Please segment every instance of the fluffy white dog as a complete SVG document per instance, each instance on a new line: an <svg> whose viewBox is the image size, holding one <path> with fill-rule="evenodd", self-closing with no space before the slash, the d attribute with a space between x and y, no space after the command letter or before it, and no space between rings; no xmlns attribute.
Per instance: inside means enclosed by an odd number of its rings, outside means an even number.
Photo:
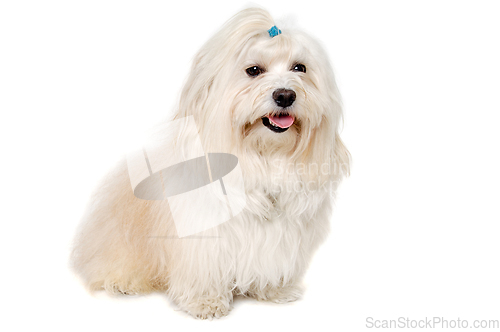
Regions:
<svg viewBox="0 0 500 332"><path fill-rule="evenodd" d="M104 289L110 292L132 294L164 290L180 307L196 317L205 318L220 317L227 314L234 295L242 295L280 303L297 300L301 293L301 281L313 254L328 233L333 200L337 184L349 171L350 157L339 136L338 129L342 116L340 98L327 56L316 41L302 32L277 28L269 14L265 10L252 8L241 11L232 18L202 48L195 57L190 74L182 92L175 119L192 116L197 125L200 141L205 151L228 153L237 156L244 181L246 207L230 220L191 237L178 238L169 205L166 201L142 200L133 195L126 161L110 174L94 196L77 238L73 255L75 269L92 290ZM186 203L184 210L193 208Z"/></svg>

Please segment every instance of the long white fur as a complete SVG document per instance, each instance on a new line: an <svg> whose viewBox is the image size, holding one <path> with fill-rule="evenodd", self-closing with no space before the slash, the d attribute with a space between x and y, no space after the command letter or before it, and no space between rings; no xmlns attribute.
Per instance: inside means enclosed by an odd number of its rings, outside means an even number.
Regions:
<svg viewBox="0 0 500 332"><path fill-rule="evenodd" d="M251 8L240 12L227 22L218 33L207 42L195 57L189 77L183 89L175 118L194 116L205 152L229 152L237 156L243 172L247 201L245 210L230 221L191 237L178 239L166 201L147 201L138 199L133 195L125 161L108 175L93 198L76 240L73 258L75 268L91 290L105 289L110 292L143 293L158 290L167 292L181 308L200 318L220 317L228 313L234 294L242 294L264 300L285 302L297 299L301 293L301 281L312 255L328 233L333 198L337 184L349 171L349 154L339 137L338 130L342 117L340 98L326 54L315 40L299 31L283 29L282 35L271 38L266 31L275 24L269 14L261 9ZM271 95L278 88L293 89L298 95L291 109L297 120L285 133L274 133L262 124L260 118L277 110ZM263 66L267 72L257 77L249 77L244 70L253 65ZM289 70L296 63L303 63L307 69L305 74ZM190 141L180 133L180 140Z"/></svg>

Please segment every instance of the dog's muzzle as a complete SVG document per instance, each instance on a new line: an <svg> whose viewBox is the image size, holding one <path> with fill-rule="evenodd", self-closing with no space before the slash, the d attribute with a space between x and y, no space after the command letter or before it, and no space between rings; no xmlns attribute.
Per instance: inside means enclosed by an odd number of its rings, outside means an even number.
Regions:
<svg viewBox="0 0 500 332"><path fill-rule="evenodd" d="M262 118L262 121L265 126L272 131L277 133L281 133L287 131L289 127L293 125L295 118L292 114L286 111L286 108L290 107L294 102L296 98L296 94L293 90L287 89L278 89L274 91L272 96L277 106L281 108L282 110L276 113L271 114Z"/></svg>

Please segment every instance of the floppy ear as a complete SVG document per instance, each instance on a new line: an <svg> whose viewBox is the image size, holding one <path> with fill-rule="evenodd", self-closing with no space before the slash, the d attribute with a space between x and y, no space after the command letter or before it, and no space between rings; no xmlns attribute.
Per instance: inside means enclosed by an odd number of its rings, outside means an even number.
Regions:
<svg viewBox="0 0 500 332"><path fill-rule="evenodd" d="M179 118L191 115L197 117L198 113L204 114L203 113L207 100L210 94L209 93L213 83L215 70L212 71L203 69L210 65L207 60L207 52L203 48L196 56L193 62L190 73L182 91L179 103L179 107L176 118Z"/></svg>
<svg viewBox="0 0 500 332"><path fill-rule="evenodd" d="M311 180L318 179L322 182L327 181L340 181L344 176L348 176L350 172L350 154L341 139L337 128L338 126L334 117L324 117L318 127L314 128L303 128L303 135L310 138L302 141L308 141L303 160L309 167Z"/></svg>
<svg viewBox="0 0 500 332"><path fill-rule="evenodd" d="M350 170L351 156L349 152L343 143L337 130L336 129L335 134L334 150L332 163L334 168L334 175L339 179L345 176L350 176Z"/></svg>

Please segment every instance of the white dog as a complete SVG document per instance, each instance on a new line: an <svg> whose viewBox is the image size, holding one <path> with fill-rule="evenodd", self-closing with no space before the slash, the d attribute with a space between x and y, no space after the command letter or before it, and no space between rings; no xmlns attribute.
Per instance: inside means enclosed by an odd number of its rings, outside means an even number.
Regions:
<svg viewBox="0 0 500 332"><path fill-rule="evenodd" d="M234 295L242 295L280 303L297 300L301 293L301 281L313 254L328 233L334 193L338 183L349 171L350 157L339 136L338 129L342 116L340 98L327 57L317 42L307 35L295 30L279 30L266 10L252 8L240 12L227 22L220 31L207 42L195 57L190 74L182 92L175 119L192 116L197 125L199 138L205 151L229 153L237 157L244 181L246 205L241 212L228 221L188 238L178 239L169 204L165 201L142 200L133 195L126 162L111 173L96 193L77 238L73 258L75 268L92 290L104 289L108 291L131 294L160 290L166 292L180 307L196 317L205 318L220 317L227 314ZM192 208L187 204L179 208L188 210Z"/></svg>

